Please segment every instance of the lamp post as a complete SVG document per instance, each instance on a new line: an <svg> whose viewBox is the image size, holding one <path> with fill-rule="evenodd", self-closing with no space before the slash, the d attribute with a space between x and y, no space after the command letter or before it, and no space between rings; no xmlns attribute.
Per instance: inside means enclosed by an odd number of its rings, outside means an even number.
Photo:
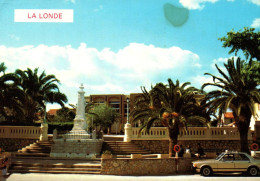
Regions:
<svg viewBox="0 0 260 181"><path fill-rule="evenodd" d="M46 112L46 101L44 99L44 116L43 123L46 124L47 123L46 118L47 113Z"/></svg>
<svg viewBox="0 0 260 181"><path fill-rule="evenodd" d="M126 123L124 128L125 130L124 138L124 142L130 142L131 140L132 128L130 123L129 122L129 101L130 103L128 96L126 100L127 102L127 123Z"/></svg>
<svg viewBox="0 0 260 181"><path fill-rule="evenodd" d="M126 101L127 99L127 124L129 124L129 98L127 97Z"/></svg>

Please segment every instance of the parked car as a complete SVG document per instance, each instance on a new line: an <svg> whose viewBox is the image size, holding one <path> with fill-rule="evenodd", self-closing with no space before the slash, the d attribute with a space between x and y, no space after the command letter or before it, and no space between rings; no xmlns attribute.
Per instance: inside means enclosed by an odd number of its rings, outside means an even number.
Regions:
<svg viewBox="0 0 260 181"><path fill-rule="evenodd" d="M197 173L201 173L201 175L205 176L209 176L213 174L218 172L222 173L227 172L241 172L246 173L252 176L256 176L259 174L260 166L260 160L256 160L246 153L242 152L222 152L216 159L202 160L193 161L192 164L193 164L193 168L196 172Z"/></svg>

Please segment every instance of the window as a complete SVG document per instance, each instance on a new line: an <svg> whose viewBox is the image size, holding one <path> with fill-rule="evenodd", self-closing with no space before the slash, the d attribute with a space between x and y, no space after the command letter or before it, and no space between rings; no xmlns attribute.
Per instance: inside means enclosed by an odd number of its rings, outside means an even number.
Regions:
<svg viewBox="0 0 260 181"><path fill-rule="evenodd" d="M249 159L246 155L242 154L235 154L235 160L244 161L249 161Z"/></svg>
<svg viewBox="0 0 260 181"><path fill-rule="evenodd" d="M119 113L120 111L120 102L118 101L111 101L110 103L109 101L109 106L113 108L112 109Z"/></svg>
<svg viewBox="0 0 260 181"><path fill-rule="evenodd" d="M234 159L234 154L226 154L225 156L224 154L223 161L233 161Z"/></svg>

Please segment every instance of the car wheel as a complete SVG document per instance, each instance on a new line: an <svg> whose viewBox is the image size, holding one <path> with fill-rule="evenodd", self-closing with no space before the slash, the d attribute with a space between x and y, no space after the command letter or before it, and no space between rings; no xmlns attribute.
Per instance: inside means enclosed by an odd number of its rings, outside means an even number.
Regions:
<svg viewBox="0 0 260 181"><path fill-rule="evenodd" d="M248 170L248 174L252 176L257 176L258 174L258 169L255 167L250 167Z"/></svg>
<svg viewBox="0 0 260 181"><path fill-rule="evenodd" d="M201 170L201 175L206 176L208 176L212 175L212 171L210 167L203 167Z"/></svg>

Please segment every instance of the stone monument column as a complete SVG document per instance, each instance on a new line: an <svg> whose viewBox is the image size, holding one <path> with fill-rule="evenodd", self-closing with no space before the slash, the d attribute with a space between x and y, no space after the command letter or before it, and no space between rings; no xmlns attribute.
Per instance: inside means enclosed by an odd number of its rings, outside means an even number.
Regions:
<svg viewBox="0 0 260 181"><path fill-rule="evenodd" d="M69 139L89 139L90 137L91 136L86 132L87 126L85 115L85 102L84 93L85 93L83 89L84 89L84 87L82 83L78 92L78 102L76 112L76 116L74 120L74 125L71 131L65 135L64 134L64 138Z"/></svg>
<svg viewBox="0 0 260 181"><path fill-rule="evenodd" d="M84 93L85 93L83 89L84 89L83 83L82 85L81 83L80 90L78 92L78 102L76 112L76 116L74 120L74 125L72 130L85 130L87 129L87 125L85 115L85 102Z"/></svg>
<svg viewBox="0 0 260 181"><path fill-rule="evenodd" d="M86 93L82 90L84 89L83 85L81 83L80 89L78 92L78 100L76 114L74 121L74 125L72 130L68 133L63 135L63 138L57 138L57 132L55 130L54 133L54 138L56 137L56 138L57 139L53 139L54 143L52 146L50 155L51 157L66 158L84 158L91 159L96 158L96 155L100 155L100 154L102 147L103 141L102 139L98 139L97 140L95 136L92 137L95 139L90 139L90 136L85 129L87 128L87 126L85 114L85 102L84 93Z"/></svg>

